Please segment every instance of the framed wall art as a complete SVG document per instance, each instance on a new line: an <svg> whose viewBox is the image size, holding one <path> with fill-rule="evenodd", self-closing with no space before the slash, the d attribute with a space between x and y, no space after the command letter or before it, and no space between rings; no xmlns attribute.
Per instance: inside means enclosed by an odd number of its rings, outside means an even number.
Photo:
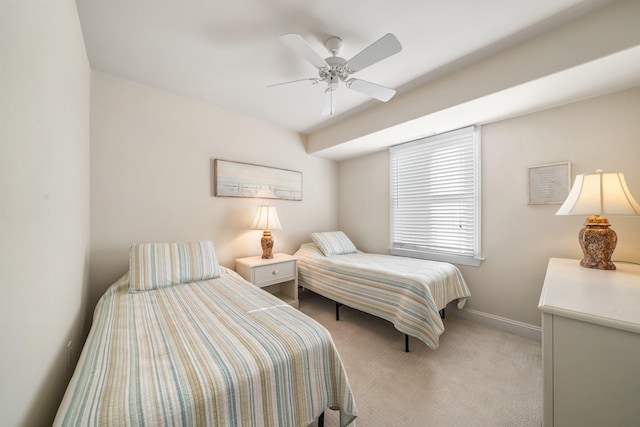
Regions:
<svg viewBox="0 0 640 427"><path fill-rule="evenodd" d="M293 200L298 201L302 200L302 173L295 171L226 160L214 159L214 195L220 197L238 197L259 198Z"/></svg>
<svg viewBox="0 0 640 427"><path fill-rule="evenodd" d="M560 204L564 202L568 195L570 190L571 179L570 162L561 162L534 166L528 167L528 204Z"/></svg>

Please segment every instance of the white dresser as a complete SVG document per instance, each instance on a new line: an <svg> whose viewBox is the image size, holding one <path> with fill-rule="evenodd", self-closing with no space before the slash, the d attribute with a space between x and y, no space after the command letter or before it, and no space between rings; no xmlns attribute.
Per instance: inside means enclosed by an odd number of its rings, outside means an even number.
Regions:
<svg viewBox="0 0 640 427"><path fill-rule="evenodd" d="M542 311L542 326L544 421L544 427L601 426L640 426L640 265L616 262L617 271L607 271L584 268L579 265L579 260L552 258L549 263L538 309Z"/></svg>

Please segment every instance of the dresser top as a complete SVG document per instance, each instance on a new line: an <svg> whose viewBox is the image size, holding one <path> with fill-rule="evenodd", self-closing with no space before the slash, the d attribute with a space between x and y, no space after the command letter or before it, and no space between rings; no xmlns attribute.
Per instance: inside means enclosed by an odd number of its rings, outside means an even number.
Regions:
<svg viewBox="0 0 640 427"><path fill-rule="evenodd" d="M578 260L559 258L551 258L549 262L543 288L538 307L543 312L633 332L640 333L640 265L615 261L616 270L600 270L581 267Z"/></svg>

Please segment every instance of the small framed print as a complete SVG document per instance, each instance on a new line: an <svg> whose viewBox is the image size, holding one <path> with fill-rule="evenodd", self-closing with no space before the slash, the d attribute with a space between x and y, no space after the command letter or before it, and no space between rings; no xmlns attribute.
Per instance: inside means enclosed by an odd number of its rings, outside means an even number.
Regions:
<svg viewBox="0 0 640 427"><path fill-rule="evenodd" d="M570 166L570 162L561 162L556 163L532 166L528 168L528 204L532 205L541 204L560 204L564 202L568 195L570 190L570 179L571 175Z"/></svg>

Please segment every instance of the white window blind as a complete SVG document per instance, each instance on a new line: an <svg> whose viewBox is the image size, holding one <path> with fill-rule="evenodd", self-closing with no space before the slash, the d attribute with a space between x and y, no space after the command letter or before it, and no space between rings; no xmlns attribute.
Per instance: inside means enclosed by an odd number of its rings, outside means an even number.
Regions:
<svg viewBox="0 0 640 427"><path fill-rule="evenodd" d="M480 248L480 143L479 128L470 127L390 147L391 227L391 250L393 254L412 256L478 266L481 259Z"/></svg>

